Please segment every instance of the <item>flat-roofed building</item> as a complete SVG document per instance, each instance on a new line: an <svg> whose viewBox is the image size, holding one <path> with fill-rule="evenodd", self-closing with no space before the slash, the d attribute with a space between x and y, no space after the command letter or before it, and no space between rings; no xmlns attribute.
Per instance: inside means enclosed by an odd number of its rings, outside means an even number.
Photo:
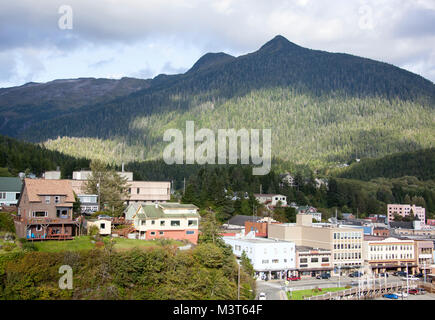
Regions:
<svg viewBox="0 0 435 320"><path fill-rule="evenodd" d="M128 197L124 199L127 205L131 203L151 204L156 203L164 203L170 200L171 192L171 182L167 181L132 181L128 182L129 187L128 192Z"/></svg>
<svg viewBox="0 0 435 320"><path fill-rule="evenodd" d="M422 226L425 225L425 208L419 206L406 204L388 204L387 209L388 218L388 222L394 221L394 215L396 214L402 217L405 217L410 215L411 213L420 220Z"/></svg>
<svg viewBox="0 0 435 320"><path fill-rule="evenodd" d="M333 271L332 261L331 250L324 249L320 248L315 248L304 246L296 246L296 267L301 277L315 277L320 274Z"/></svg>
<svg viewBox="0 0 435 320"><path fill-rule="evenodd" d="M331 251L332 263L334 269L334 273L338 273L339 268L343 274L349 273L363 264L362 253L363 229L348 228L325 223L312 223L312 216L299 213L296 217L297 220L295 224L272 224L268 226L268 237L270 238L295 242L296 246L305 246L325 249Z"/></svg>
<svg viewBox="0 0 435 320"><path fill-rule="evenodd" d="M290 272L295 271L296 266L295 259L295 245L293 242L263 238L249 237L223 237L224 242L232 247L233 252L237 257L241 257L243 250L246 254L252 264L257 276L261 278L274 276L281 278L285 276Z"/></svg>
<svg viewBox="0 0 435 320"><path fill-rule="evenodd" d="M433 256L434 242L431 240L422 240L414 239L415 245L415 255L417 264L418 272L422 272L422 273L426 272L426 274L430 273L430 266L434 263Z"/></svg>
<svg viewBox="0 0 435 320"><path fill-rule="evenodd" d="M415 244L413 240L390 237L387 238L364 235L363 254L365 263L369 265L375 274L382 272L395 271L406 271L407 265L409 273L414 273L417 266L415 256L415 250L414 246Z"/></svg>
<svg viewBox="0 0 435 320"><path fill-rule="evenodd" d="M198 235L200 215L198 213L198 207L191 204L165 203L158 203L160 204L144 205L140 205L138 208L136 213L133 217L133 223L134 227L137 231L137 235L139 239L149 240L156 239L162 239L187 240L195 244L198 242Z"/></svg>

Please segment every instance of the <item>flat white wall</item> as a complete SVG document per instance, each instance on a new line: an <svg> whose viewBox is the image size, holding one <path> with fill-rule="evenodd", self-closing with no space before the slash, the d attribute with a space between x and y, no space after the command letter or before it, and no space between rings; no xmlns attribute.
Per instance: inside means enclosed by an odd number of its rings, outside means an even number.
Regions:
<svg viewBox="0 0 435 320"><path fill-rule="evenodd" d="M232 247L233 252L236 256L240 257L243 251L245 251L253 266L255 271L283 270L294 269L296 265L295 256L295 243L283 241L274 241L266 242L248 241L240 239L236 239L233 237L223 237L223 240Z"/></svg>

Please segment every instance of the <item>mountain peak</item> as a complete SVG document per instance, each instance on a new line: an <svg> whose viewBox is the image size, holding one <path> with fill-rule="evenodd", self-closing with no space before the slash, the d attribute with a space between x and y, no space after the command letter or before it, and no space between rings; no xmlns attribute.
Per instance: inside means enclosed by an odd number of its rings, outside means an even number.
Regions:
<svg viewBox="0 0 435 320"><path fill-rule="evenodd" d="M202 56L192 67L188 72L192 72L206 69L216 65L224 63L232 60L236 58L235 57L225 53L221 52L217 53L208 53Z"/></svg>
<svg viewBox="0 0 435 320"><path fill-rule="evenodd" d="M279 35L277 35L271 40L264 44L260 49L260 51L265 51L272 50L274 51L282 49L301 49L303 48L291 42L283 36Z"/></svg>

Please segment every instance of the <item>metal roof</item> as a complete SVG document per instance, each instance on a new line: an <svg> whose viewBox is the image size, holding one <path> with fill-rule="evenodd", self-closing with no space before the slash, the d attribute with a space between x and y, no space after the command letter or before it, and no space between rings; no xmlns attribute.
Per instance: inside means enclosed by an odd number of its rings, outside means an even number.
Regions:
<svg viewBox="0 0 435 320"><path fill-rule="evenodd" d="M0 177L0 192L21 192L22 186L22 182L20 178L16 177Z"/></svg>

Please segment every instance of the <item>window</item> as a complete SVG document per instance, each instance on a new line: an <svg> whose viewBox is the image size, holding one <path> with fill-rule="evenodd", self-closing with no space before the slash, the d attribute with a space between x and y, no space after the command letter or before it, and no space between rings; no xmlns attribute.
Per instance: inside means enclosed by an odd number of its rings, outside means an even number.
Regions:
<svg viewBox="0 0 435 320"><path fill-rule="evenodd" d="M6 193L4 192L0 192L0 199L6 199Z"/></svg>
<svg viewBox="0 0 435 320"><path fill-rule="evenodd" d="M40 225L36 225L36 231L42 231L42 226Z"/></svg>
<svg viewBox="0 0 435 320"><path fill-rule="evenodd" d="M308 259L306 258L300 258L300 263L307 263Z"/></svg>
<svg viewBox="0 0 435 320"><path fill-rule="evenodd" d="M171 222L171 226L180 226L180 221L178 220L172 220Z"/></svg>
<svg viewBox="0 0 435 320"><path fill-rule="evenodd" d="M155 220L151 220L151 225L155 225Z"/></svg>
<svg viewBox="0 0 435 320"><path fill-rule="evenodd" d="M163 235L165 233L163 231L159 231L159 235Z"/></svg>
<svg viewBox="0 0 435 320"><path fill-rule="evenodd" d="M47 212L43 211L34 211L32 215L34 216L32 217L45 217L47 216Z"/></svg>
<svg viewBox="0 0 435 320"><path fill-rule="evenodd" d="M146 220L141 220L141 224L142 226L146 224Z"/></svg>
<svg viewBox="0 0 435 320"><path fill-rule="evenodd" d="M64 208L65 209L57 209L56 212L56 216L59 218L68 218L68 209Z"/></svg>
<svg viewBox="0 0 435 320"><path fill-rule="evenodd" d="M318 262L318 258L311 258L311 263L317 263Z"/></svg>
<svg viewBox="0 0 435 320"><path fill-rule="evenodd" d="M186 234L193 234L196 232L192 230L188 230L187 229Z"/></svg>
<svg viewBox="0 0 435 320"><path fill-rule="evenodd" d="M163 220L160 221L160 226L165 226L165 221Z"/></svg>
<svg viewBox="0 0 435 320"><path fill-rule="evenodd" d="M45 196L45 202L46 204L50 204L50 196Z"/></svg>
<svg viewBox="0 0 435 320"><path fill-rule="evenodd" d="M60 196L55 196L54 199L54 203L60 203Z"/></svg>
<svg viewBox="0 0 435 320"><path fill-rule="evenodd" d="M151 231L151 235L155 235L155 234L154 230L152 233Z"/></svg>
<svg viewBox="0 0 435 320"><path fill-rule="evenodd" d="M15 198L17 201L20 197L20 193L16 193L16 196Z"/></svg>
<svg viewBox="0 0 435 320"><path fill-rule="evenodd" d="M278 259L274 259L273 258L272 263L276 263L274 264L279 263L279 260Z"/></svg>
<svg viewBox="0 0 435 320"><path fill-rule="evenodd" d="M105 223L101 223L100 225L100 229L105 229Z"/></svg>
<svg viewBox="0 0 435 320"><path fill-rule="evenodd" d="M137 188L137 194L141 193L140 192L140 188Z"/></svg>
<svg viewBox="0 0 435 320"><path fill-rule="evenodd" d="M308 267L308 265L306 264L300 264L300 267L303 268Z"/></svg>
<svg viewBox="0 0 435 320"><path fill-rule="evenodd" d="M188 226L196 226L197 224L197 220L188 220Z"/></svg>
<svg viewBox="0 0 435 320"><path fill-rule="evenodd" d="M329 258L327 257L323 257L322 260L322 262L329 262Z"/></svg>
<svg viewBox="0 0 435 320"><path fill-rule="evenodd" d="M262 260L262 264L268 264L269 262L269 260Z"/></svg>
<svg viewBox="0 0 435 320"><path fill-rule="evenodd" d="M235 248L236 251L240 251L241 250L241 246L240 245L236 245Z"/></svg>

